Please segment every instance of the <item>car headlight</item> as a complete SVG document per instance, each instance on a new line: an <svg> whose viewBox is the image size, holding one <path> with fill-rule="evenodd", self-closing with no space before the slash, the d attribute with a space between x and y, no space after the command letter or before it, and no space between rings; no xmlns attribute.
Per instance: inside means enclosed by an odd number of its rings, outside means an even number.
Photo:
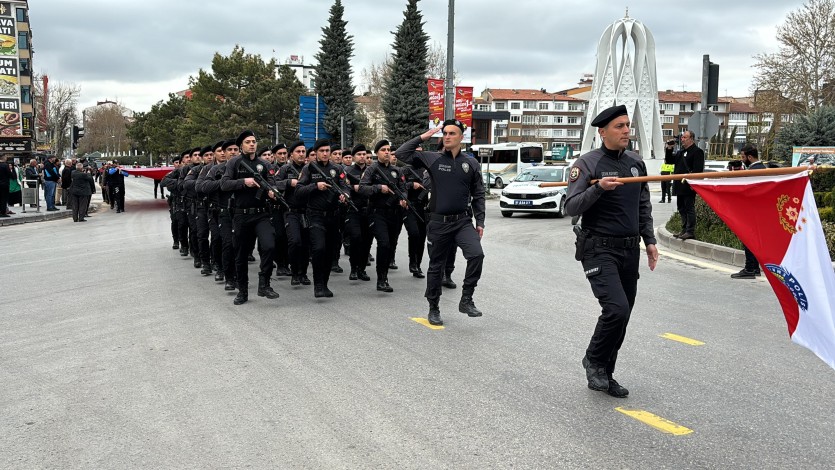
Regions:
<svg viewBox="0 0 835 470"><path fill-rule="evenodd" d="M555 190L557 191L552 191L544 193L543 192L543 197L552 197L556 196L561 193L560 192L559 190Z"/></svg>
<svg viewBox="0 0 835 470"><path fill-rule="evenodd" d="M508 196L508 191L504 190L502 190L501 193L502 196Z"/></svg>

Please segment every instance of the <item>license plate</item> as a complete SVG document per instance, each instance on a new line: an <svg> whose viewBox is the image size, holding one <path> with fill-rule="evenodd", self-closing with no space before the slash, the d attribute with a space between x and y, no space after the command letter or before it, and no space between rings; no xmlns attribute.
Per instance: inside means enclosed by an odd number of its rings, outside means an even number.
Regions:
<svg viewBox="0 0 835 470"><path fill-rule="evenodd" d="M513 203L515 205L533 205L533 201L529 200L514 200Z"/></svg>

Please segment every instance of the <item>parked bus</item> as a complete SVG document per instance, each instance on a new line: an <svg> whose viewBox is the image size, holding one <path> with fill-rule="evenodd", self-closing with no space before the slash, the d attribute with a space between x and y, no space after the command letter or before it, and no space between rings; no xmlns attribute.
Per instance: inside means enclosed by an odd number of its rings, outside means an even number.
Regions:
<svg viewBox="0 0 835 470"><path fill-rule="evenodd" d="M543 149L541 143L520 142L522 143L505 143L472 145L473 155L482 163L482 173L489 176L484 176L486 184L501 189L505 186L522 170L529 167L542 164L543 160ZM489 159L478 157L480 148L492 148L492 155Z"/></svg>

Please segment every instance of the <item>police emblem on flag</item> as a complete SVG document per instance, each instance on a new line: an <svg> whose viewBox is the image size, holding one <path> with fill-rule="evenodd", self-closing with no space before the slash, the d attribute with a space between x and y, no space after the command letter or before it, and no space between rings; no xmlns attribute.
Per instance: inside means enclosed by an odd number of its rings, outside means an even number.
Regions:
<svg viewBox="0 0 835 470"><path fill-rule="evenodd" d="M576 181L579 177L580 173L580 171L578 167L572 167L569 173L569 181L572 182Z"/></svg>
<svg viewBox="0 0 835 470"><path fill-rule="evenodd" d="M633 167L630 170L633 177L638 177L639 175L639 171L637 168Z"/></svg>
<svg viewBox="0 0 835 470"><path fill-rule="evenodd" d="M790 272L780 265L770 264L765 264L765 267L782 283L786 286L794 297L799 306L804 312L808 310L808 299L802 287L798 281Z"/></svg>
<svg viewBox="0 0 835 470"><path fill-rule="evenodd" d="M262 166L264 165L258 164L256 167L257 172L262 172L264 167Z"/></svg>
<svg viewBox="0 0 835 470"><path fill-rule="evenodd" d="M330 169L329 172L331 177L335 177L337 173L335 169Z"/></svg>
<svg viewBox="0 0 835 470"><path fill-rule="evenodd" d="M467 173L468 172L470 167L468 163L464 162L463 164L462 162L462 168L465 173Z"/></svg>
<svg viewBox="0 0 835 470"><path fill-rule="evenodd" d="M796 225L802 208L800 199L796 197L792 198L784 194L777 198L777 208L779 215L780 224L787 232L793 235L803 228Z"/></svg>

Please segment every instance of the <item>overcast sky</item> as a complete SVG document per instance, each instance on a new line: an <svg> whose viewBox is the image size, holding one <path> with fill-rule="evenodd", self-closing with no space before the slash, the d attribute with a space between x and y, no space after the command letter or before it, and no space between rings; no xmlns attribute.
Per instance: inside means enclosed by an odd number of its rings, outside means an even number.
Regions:
<svg viewBox="0 0 835 470"><path fill-rule="evenodd" d="M81 85L80 110L104 99L115 100L136 111L145 111L170 93L188 88L188 78L202 68L208 68L215 51L227 56L236 44L267 59L274 56L282 62L291 55L303 56L312 65L333 0L72 0L39 0L30 2L35 71L49 75L51 83L68 82ZM545 88L552 91L573 87L584 73L593 73L597 42L607 26L624 16L626 5L606 0L456 0L455 65L462 85L474 86L476 95L486 88ZM658 88L693 91L700 90L702 54L710 54L711 60L720 65L719 95L742 96L749 95L754 54L777 51L776 27L784 22L787 12L801 8L802 2L779 0L704 0L700 2L673 2L657 0L629 0L629 14L650 29L656 41ZM343 0L348 31L354 38L353 75L358 94L361 90L361 71L371 64L381 62L390 50L393 32L402 20L406 0ZM420 0L419 5L432 41L446 47L448 0Z"/></svg>

